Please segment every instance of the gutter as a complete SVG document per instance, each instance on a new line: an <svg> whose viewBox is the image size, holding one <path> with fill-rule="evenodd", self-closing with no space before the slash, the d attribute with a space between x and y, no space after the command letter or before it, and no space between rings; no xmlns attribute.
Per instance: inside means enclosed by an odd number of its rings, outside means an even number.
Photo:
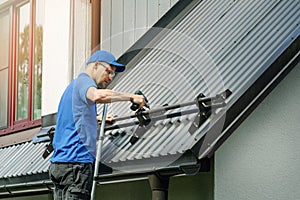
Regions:
<svg viewBox="0 0 300 200"><path fill-rule="evenodd" d="M125 173L121 171L108 174L100 174L96 179L96 181L100 184L120 183L140 180L144 180L148 179L149 176L154 174L163 177L181 176L188 175L194 175L201 172L206 172L210 171L214 159L212 159L205 158L200 160L196 160L193 162L186 162L185 164L177 165L176 166L176 162L181 163L180 160L174 162L172 166L170 166L159 168L146 170L137 172L134 170L130 172ZM179 159L185 159L186 155L184 158L184 156Z"/></svg>
<svg viewBox="0 0 300 200"><path fill-rule="evenodd" d="M54 189L53 183L49 180L45 180L43 181L38 181L22 183L14 184L9 184L1 185L0 188L0 198L5 198L18 197L35 195L48 194L52 193L53 187Z"/></svg>

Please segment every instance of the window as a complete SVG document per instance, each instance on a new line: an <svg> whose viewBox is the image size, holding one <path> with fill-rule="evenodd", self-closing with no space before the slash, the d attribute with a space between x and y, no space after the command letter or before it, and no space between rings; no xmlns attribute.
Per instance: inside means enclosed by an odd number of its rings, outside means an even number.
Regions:
<svg viewBox="0 0 300 200"><path fill-rule="evenodd" d="M41 98L42 76L42 53L44 0L29 0L25 1L13 1L14 3L10 5L6 3L4 8L0 8L0 96L0 135L25 129L37 126L41 124Z"/></svg>

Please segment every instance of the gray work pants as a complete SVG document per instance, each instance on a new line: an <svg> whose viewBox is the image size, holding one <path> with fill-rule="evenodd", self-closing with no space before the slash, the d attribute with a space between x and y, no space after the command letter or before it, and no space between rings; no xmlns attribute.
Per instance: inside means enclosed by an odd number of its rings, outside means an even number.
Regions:
<svg viewBox="0 0 300 200"><path fill-rule="evenodd" d="M86 163L51 163L49 169L49 175L55 187L54 192L54 200L90 200L91 191L93 182L93 175L94 169L92 164Z"/></svg>

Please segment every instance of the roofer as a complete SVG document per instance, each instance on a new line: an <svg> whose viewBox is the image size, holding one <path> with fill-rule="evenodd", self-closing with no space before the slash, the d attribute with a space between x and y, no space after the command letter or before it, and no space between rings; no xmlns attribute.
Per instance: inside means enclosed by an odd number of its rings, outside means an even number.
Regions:
<svg viewBox="0 0 300 200"><path fill-rule="evenodd" d="M56 129L54 136L53 143L54 151L50 161L49 175L55 187L54 194L54 199L90 199L91 190L93 181L93 175L96 152L97 130L97 114L96 103L109 103L119 101L130 101L136 104L141 108L145 105L144 97L140 95L119 92L108 89L105 89L108 83L112 81L116 72L121 72L125 70L125 66L117 62L112 54L106 51L98 50L89 59L86 64L85 72L80 74L77 78L72 81L66 89L63 94L60 101L57 114Z"/></svg>

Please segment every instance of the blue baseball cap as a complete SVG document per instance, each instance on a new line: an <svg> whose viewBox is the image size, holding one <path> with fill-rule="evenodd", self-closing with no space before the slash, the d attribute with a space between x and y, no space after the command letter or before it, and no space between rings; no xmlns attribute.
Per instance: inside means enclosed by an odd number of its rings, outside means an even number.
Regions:
<svg viewBox="0 0 300 200"><path fill-rule="evenodd" d="M109 52L102 50L96 50L98 51L94 52L87 62L87 65L94 62L105 62L111 65L116 67L116 72L123 72L125 69L125 65L122 64L117 62L114 56Z"/></svg>

